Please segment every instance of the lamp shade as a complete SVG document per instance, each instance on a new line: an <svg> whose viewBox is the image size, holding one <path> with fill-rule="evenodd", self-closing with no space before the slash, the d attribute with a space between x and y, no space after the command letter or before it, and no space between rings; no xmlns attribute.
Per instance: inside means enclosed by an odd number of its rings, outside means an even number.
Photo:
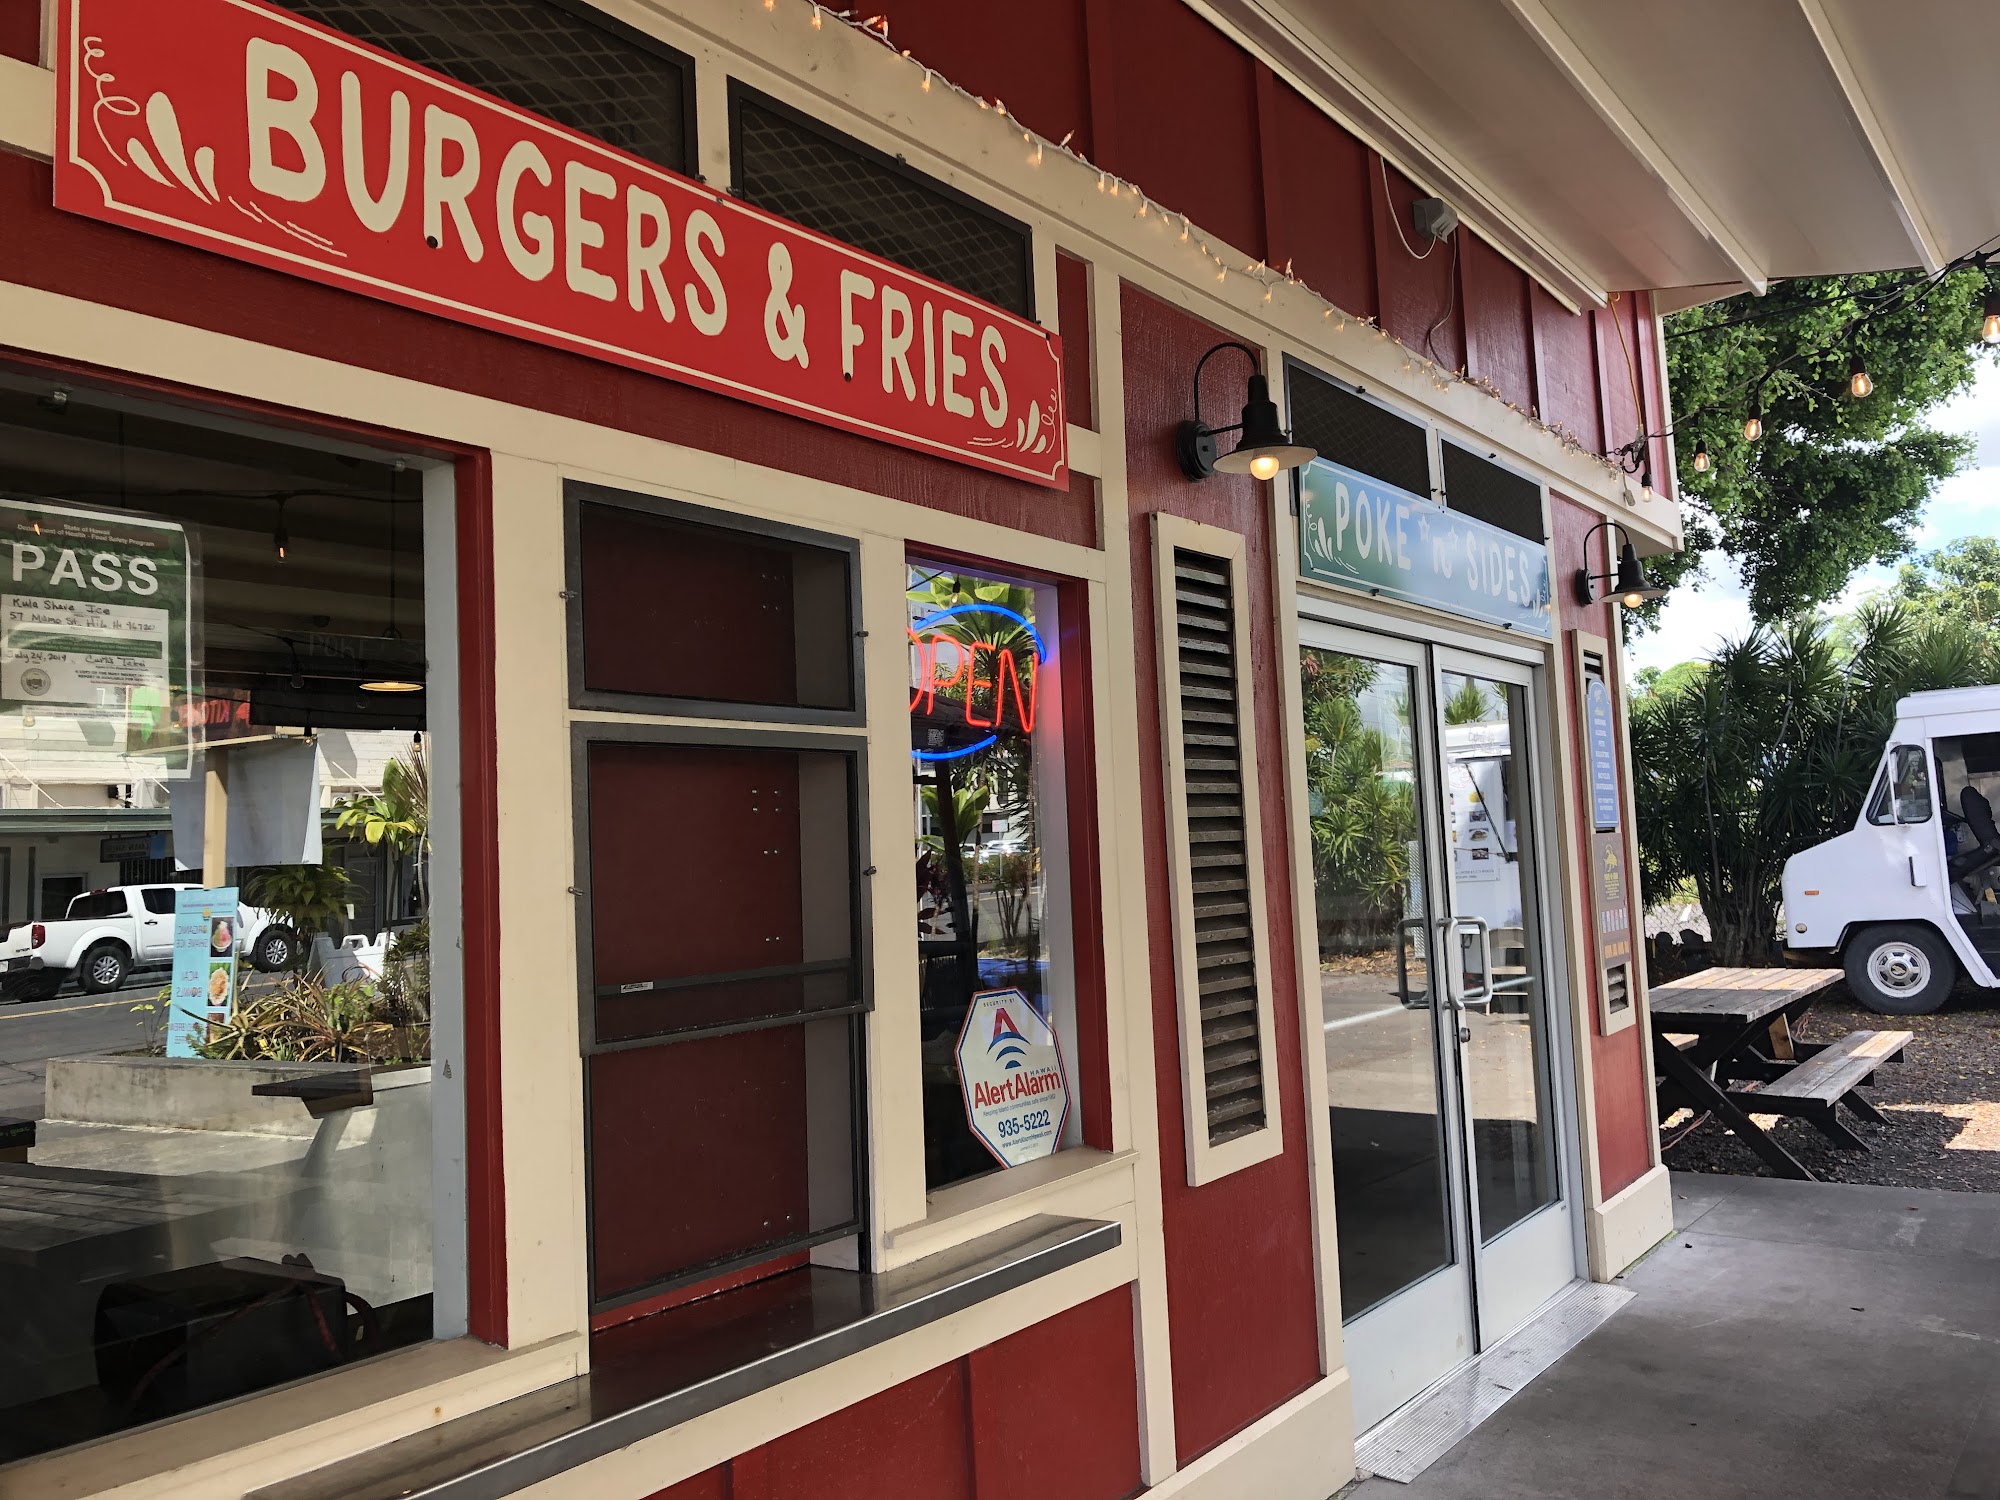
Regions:
<svg viewBox="0 0 2000 1500"><path fill-rule="evenodd" d="M1215 470L1230 473L1248 473L1267 480L1282 470L1300 467L1318 457L1315 448L1295 443L1279 423L1276 406L1271 397L1267 378L1260 373L1250 376L1238 444L1235 450L1214 460Z"/></svg>
<svg viewBox="0 0 2000 1500"><path fill-rule="evenodd" d="M1632 543L1626 542L1621 550L1612 592L1625 608L1634 608L1643 603L1663 597L1667 591L1664 587L1654 584L1648 575Z"/></svg>

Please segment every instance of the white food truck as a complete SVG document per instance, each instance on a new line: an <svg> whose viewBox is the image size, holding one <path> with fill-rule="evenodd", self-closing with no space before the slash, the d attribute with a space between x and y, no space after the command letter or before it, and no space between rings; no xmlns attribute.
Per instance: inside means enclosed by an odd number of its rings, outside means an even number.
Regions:
<svg viewBox="0 0 2000 1500"><path fill-rule="evenodd" d="M1853 830L1792 857L1782 877L1787 948L1798 957L1838 955L1856 998L1879 1013L1901 1015L1929 1013L1940 1007L1961 975L1982 987L2000 987L2000 841L1993 810L2000 801L2000 685L1913 694L1901 700L1880 767Z"/></svg>

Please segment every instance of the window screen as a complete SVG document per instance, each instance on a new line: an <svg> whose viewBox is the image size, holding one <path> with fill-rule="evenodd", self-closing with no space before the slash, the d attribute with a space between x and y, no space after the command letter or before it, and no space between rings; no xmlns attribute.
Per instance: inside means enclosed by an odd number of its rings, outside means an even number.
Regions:
<svg viewBox="0 0 2000 1500"><path fill-rule="evenodd" d="M1546 540L1540 487L1534 482L1455 443L1445 440L1441 445L1446 503L1448 507L1538 543Z"/></svg>
<svg viewBox="0 0 2000 1500"><path fill-rule="evenodd" d="M1025 317L1033 317L1030 236L1026 226L976 204L949 189L750 90L732 86L734 177L738 196L773 213L876 254Z"/></svg>
<svg viewBox="0 0 2000 1500"><path fill-rule="evenodd" d="M1289 369L1290 412L1295 440L1314 447L1321 457L1424 497L1432 493L1427 428L1296 364Z"/></svg>
<svg viewBox="0 0 2000 1500"><path fill-rule="evenodd" d="M289 8L298 14L675 171L692 172L693 148L691 63L688 58L630 28L555 0L510 0L506 3L468 3L464 0L289 0Z"/></svg>

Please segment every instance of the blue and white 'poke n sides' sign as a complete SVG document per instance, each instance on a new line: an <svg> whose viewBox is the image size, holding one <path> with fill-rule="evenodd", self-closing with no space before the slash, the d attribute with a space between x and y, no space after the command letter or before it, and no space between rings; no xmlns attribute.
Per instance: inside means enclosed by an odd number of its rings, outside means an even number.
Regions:
<svg viewBox="0 0 2000 1500"><path fill-rule="evenodd" d="M1550 570L1546 546L1328 460L1315 460L1298 473L1300 568L1306 578L1415 603L1548 639L1552 634Z"/></svg>
<svg viewBox="0 0 2000 1500"><path fill-rule="evenodd" d="M1070 1107L1070 1089L1059 1043L1048 1023L1019 989L980 992L972 998L958 1043L957 1058L969 1129L1004 1167L1015 1167L1053 1154L1061 1141Z"/></svg>

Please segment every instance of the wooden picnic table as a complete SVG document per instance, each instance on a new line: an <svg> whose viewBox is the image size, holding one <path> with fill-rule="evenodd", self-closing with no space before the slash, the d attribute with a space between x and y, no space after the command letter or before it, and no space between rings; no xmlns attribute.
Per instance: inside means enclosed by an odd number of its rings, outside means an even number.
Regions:
<svg viewBox="0 0 2000 1500"><path fill-rule="evenodd" d="M1790 1056L1792 1030L1825 990L1842 980L1841 970L1712 968L1651 989L1649 1000L1661 1120L1681 1106L1713 1113L1782 1177L1815 1181L1812 1173L1756 1123L1728 1087L1739 1079L1775 1084L1799 1064ZM1669 1038L1689 1035L1695 1039L1685 1046Z"/></svg>

